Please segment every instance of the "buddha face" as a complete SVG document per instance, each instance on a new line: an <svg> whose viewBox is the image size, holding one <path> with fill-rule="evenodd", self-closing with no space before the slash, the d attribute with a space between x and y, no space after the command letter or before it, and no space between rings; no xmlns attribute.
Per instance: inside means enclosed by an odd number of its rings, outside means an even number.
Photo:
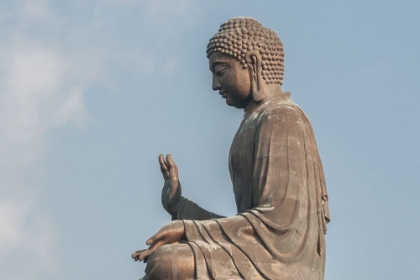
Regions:
<svg viewBox="0 0 420 280"><path fill-rule="evenodd" d="M226 99L227 105L236 107L237 108L245 108L248 103L252 100L251 85L251 80L249 70L244 68L238 60L228 55L216 52L209 57L209 66L213 76L213 81L212 86L213 90L218 91L221 96Z"/></svg>

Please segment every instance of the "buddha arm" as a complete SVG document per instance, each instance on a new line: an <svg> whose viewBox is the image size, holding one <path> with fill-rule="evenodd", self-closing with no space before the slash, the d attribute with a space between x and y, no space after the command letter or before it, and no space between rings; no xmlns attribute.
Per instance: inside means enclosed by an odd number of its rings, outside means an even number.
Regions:
<svg viewBox="0 0 420 280"><path fill-rule="evenodd" d="M217 218L223 218L224 216L219 215L206 210L202 208L195 203L183 197L182 196L180 201L178 209L177 214L172 216L172 220L207 220Z"/></svg>

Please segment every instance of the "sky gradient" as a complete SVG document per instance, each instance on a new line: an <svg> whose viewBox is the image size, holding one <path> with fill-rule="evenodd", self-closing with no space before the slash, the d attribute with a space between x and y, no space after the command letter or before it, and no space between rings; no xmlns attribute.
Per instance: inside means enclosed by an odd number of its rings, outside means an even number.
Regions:
<svg viewBox="0 0 420 280"><path fill-rule="evenodd" d="M170 219L160 204L160 193L163 182L158 163L159 153L171 153L179 169L184 196L211 211L224 215L235 215L236 209L227 164L229 147L243 115L242 111L227 106L218 93L211 90L211 77L205 52L208 41L225 21L234 16L251 16L278 33L285 47L285 74L283 90L292 92L291 97L307 114L313 126L324 168L330 200L331 222L328 227L326 280L416 279L420 273L420 228L418 204L420 200L420 78L420 5L418 1L330 1L301 3L289 1L146 1L114 0L96 1L0 0L0 279L39 280L137 279L143 275L144 265L132 262L130 255L135 250L145 248L145 241Z"/></svg>

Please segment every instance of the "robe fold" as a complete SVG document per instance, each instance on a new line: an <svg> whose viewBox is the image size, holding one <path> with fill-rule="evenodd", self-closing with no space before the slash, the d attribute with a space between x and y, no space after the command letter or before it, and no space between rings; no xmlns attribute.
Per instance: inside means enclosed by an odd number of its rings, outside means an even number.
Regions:
<svg viewBox="0 0 420 280"><path fill-rule="evenodd" d="M194 253L196 279L302 279L319 280L324 279L326 250L325 241L326 225L329 221L328 198L322 166L311 125L303 111L286 96L281 95L264 101L246 110L244 118L234 138L229 155L229 167L238 214L232 217L223 217L207 211L189 200L182 197L176 218L184 220L187 242Z"/></svg>

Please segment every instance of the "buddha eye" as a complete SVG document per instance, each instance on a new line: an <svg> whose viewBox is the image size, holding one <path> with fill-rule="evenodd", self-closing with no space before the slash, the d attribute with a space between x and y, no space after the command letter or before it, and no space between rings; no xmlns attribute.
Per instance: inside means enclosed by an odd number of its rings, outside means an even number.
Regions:
<svg viewBox="0 0 420 280"><path fill-rule="evenodd" d="M227 67L225 67L221 69L217 71L216 70L216 75L220 77L221 76L223 75L225 69L226 71Z"/></svg>

